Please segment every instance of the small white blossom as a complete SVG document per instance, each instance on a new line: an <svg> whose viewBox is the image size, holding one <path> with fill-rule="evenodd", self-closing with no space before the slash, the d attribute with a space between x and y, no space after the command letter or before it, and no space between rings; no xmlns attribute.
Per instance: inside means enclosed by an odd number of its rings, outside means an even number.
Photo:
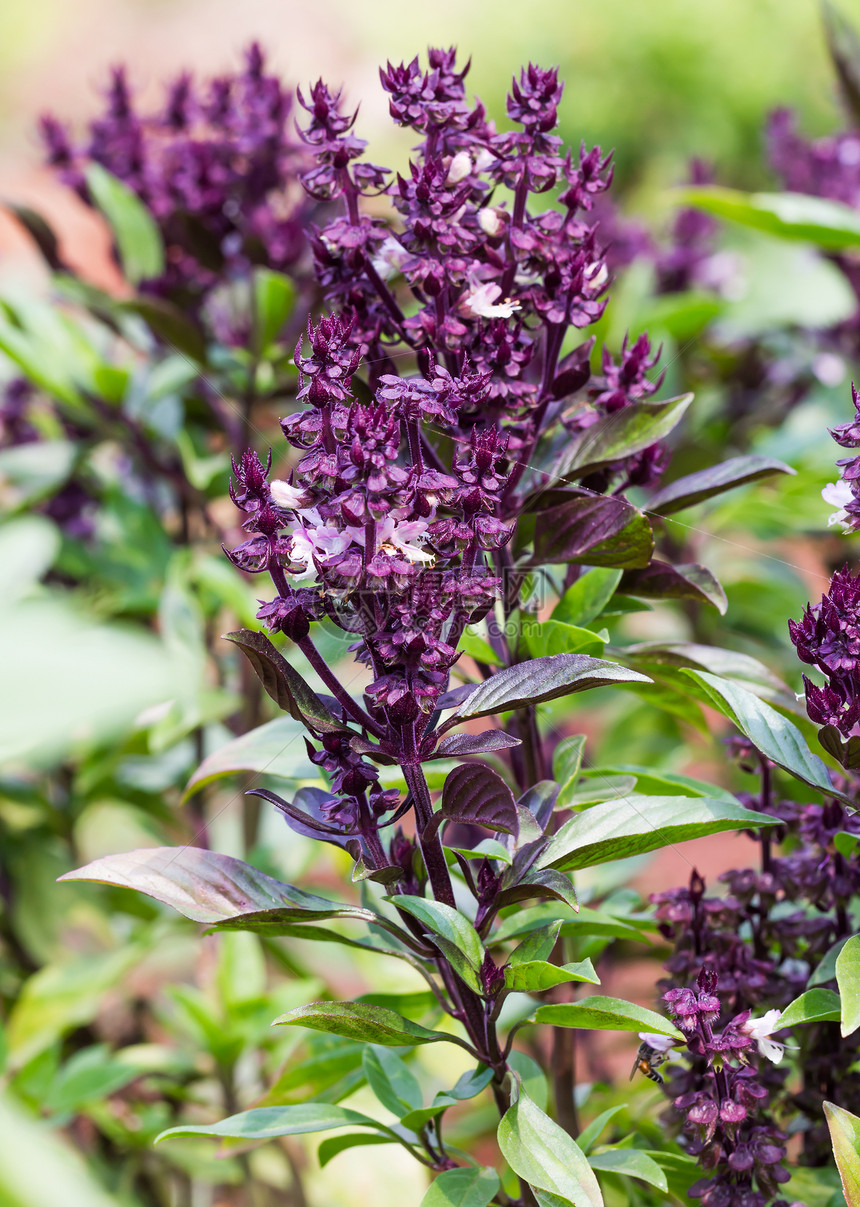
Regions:
<svg viewBox="0 0 860 1207"><path fill-rule="evenodd" d="M822 490L821 494L825 502L838 509L831 514L828 520L828 526L841 523L844 533L851 530L850 518L845 508L853 501L854 497L849 485L843 479L835 483L829 483Z"/></svg>
<svg viewBox="0 0 860 1207"><path fill-rule="evenodd" d="M759 1053L774 1063L779 1063L784 1053L785 1045L770 1038L773 1032L779 1029L779 1021L782 1012L776 1008L768 1011L759 1019L752 1018L741 1025L740 1030L756 1041Z"/></svg>
<svg viewBox="0 0 860 1207"><path fill-rule="evenodd" d="M387 281L400 272L409 257L409 253L397 239L392 236L388 236L384 240L372 260L373 268L382 279Z"/></svg>
<svg viewBox="0 0 860 1207"><path fill-rule="evenodd" d="M500 214L498 210L492 207L483 207L477 211L478 223L484 233L491 237L493 237L498 234L502 227L502 222Z"/></svg>
<svg viewBox="0 0 860 1207"><path fill-rule="evenodd" d="M470 175L473 169L473 163L471 157L467 151L461 151L453 156L449 168L446 178L446 184L455 185Z"/></svg>
<svg viewBox="0 0 860 1207"><path fill-rule="evenodd" d="M280 479L275 479L270 482L271 497L277 506L290 510L296 510L302 507L309 501L305 492Z"/></svg>
<svg viewBox="0 0 860 1207"><path fill-rule="evenodd" d="M394 551L398 552L411 562L433 563L434 555L422 548L426 535L428 524L422 520L408 521L398 521L390 515L376 524L376 538L377 546L383 548L387 546L389 552ZM363 548L365 543L365 529L361 527L351 527L346 530L352 540Z"/></svg>
<svg viewBox="0 0 860 1207"><path fill-rule="evenodd" d="M649 1048L658 1053L665 1054L671 1050L676 1046L676 1041L670 1037L661 1035L654 1033L639 1033L639 1037L642 1042L647 1044Z"/></svg>
<svg viewBox="0 0 860 1207"><path fill-rule="evenodd" d="M292 575L295 581L305 581L316 576L315 558L324 563L329 558L345 551L352 542L349 531L339 531L335 525L323 523L316 509L309 509L301 512L301 518L290 534L291 538L290 556L292 562L305 566L301 573Z"/></svg>
<svg viewBox="0 0 860 1207"><path fill-rule="evenodd" d="M509 318L521 308L520 303L507 298L498 303L502 291L499 285L490 283L474 286L461 302L462 307L470 312L473 316L488 318Z"/></svg>

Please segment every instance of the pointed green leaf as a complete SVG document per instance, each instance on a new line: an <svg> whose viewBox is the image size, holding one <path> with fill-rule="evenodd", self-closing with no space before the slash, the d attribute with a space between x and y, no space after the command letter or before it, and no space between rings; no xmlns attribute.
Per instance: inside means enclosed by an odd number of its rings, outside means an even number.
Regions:
<svg viewBox="0 0 860 1207"><path fill-rule="evenodd" d="M495 1170L490 1167L464 1167L443 1172L433 1182L422 1199L420 1207L488 1207L499 1188L499 1179Z"/></svg>
<svg viewBox="0 0 860 1207"><path fill-rule="evenodd" d="M860 1028L860 935L853 935L843 946L836 959L835 966L836 978L841 1000L841 1033L844 1038Z"/></svg>
<svg viewBox="0 0 860 1207"><path fill-rule="evenodd" d="M111 227L124 273L128 281L135 285L142 281L160 276L164 271L164 249L159 229L148 209L132 190L98 163L91 161L85 171L87 188L95 204L104 215Z"/></svg>
<svg viewBox="0 0 860 1207"><path fill-rule="evenodd" d="M480 938L471 923L458 910L432 899L403 894L385 898L417 919L432 936L439 936L457 948L476 972L480 969L484 956L484 950Z"/></svg>
<svg viewBox="0 0 860 1207"><path fill-rule="evenodd" d="M620 1112L627 1108L623 1105L618 1105L602 1112L582 1130L576 1141L587 1155L597 1141L607 1124Z"/></svg>
<svg viewBox="0 0 860 1207"><path fill-rule="evenodd" d="M601 614L617 588L623 573L620 569L612 567L594 567L583 574L569 587L556 605L551 615L552 620L576 626L586 626Z"/></svg>
<svg viewBox="0 0 860 1207"><path fill-rule="evenodd" d="M682 1032L666 1017L646 1008L620 999L594 995L573 1003L551 1004L540 1006L531 1018L538 1024L596 1030L641 1031L667 1036L681 1043L685 1042Z"/></svg>
<svg viewBox="0 0 860 1207"><path fill-rule="evenodd" d="M540 961L547 960L553 949L558 938L562 924L562 919L556 919L549 923L536 928L528 936L511 954L508 961L508 967L514 967L537 960Z"/></svg>
<svg viewBox="0 0 860 1207"><path fill-rule="evenodd" d="M508 989L515 992L538 993L543 992L557 985L570 982L586 982L594 984L600 983L589 958L583 961L557 966L541 960L526 961L513 965L509 964L505 969L505 984Z"/></svg>
<svg viewBox="0 0 860 1207"><path fill-rule="evenodd" d="M552 471L556 480L584 476L610 463L639 452L661 440L677 426L692 401L692 393L662 401L639 401L616 411L589 427L562 454Z"/></svg>
<svg viewBox="0 0 860 1207"><path fill-rule="evenodd" d="M780 1017L777 1029L808 1023L823 1021L839 1021L841 1017L841 1003L839 995L828 989L811 989L802 994L787 1006Z"/></svg>
<svg viewBox="0 0 860 1207"><path fill-rule="evenodd" d="M826 765L811 752L800 730L771 706L740 685L707 672L687 669L681 672L702 686L710 701L740 729L764 756L809 785L829 795L841 796L832 785Z"/></svg>
<svg viewBox="0 0 860 1207"><path fill-rule="evenodd" d="M578 1207L603 1207L603 1198L596 1178L580 1148L568 1134L536 1105L520 1085L516 1099L500 1121L498 1128L498 1142L503 1155L512 1169L535 1190L547 1192L559 1201Z"/></svg>
<svg viewBox="0 0 860 1207"><path fill-rule="evenodd" d="M623 858L715 833L774 825L777 819L732 803L723 798L671 796L655 797L635 795L594 805L571 817L550 840L538 863L539 867L555 867L565 871L575 870L610 860Z"/></svg>
<svg viewBox="0 0 860 1207"><path fill-rule="evenodd" d="M322 784L319 769L310 762L305 745L306 732L303 724L286 715L269 722L227 743L205 758L189 780L185 790L185 800L209 784L224 777L249 772L284 779L296 785L308 782Z"/></svg>
<svg viewBox="0 0 860 1207"><path fill-rule="evenodd" d="M836 201L800 193L747 193L729 188L707 186L686 188L678 191L681 203L785 239L810 242L831 251L860 246L860 216L855 209Z"/></svg>
<svg viewBox="0 0 860 1207"><path fill-rule="evenodd" d="M668 1194L668 1185L665 1173L660 1167L647 1153L633 1149L617 1148L604 1150L587 1158L591 1167L599 1171L610 1172L637 1178Z"/></svg>
<svg viewBox="0 0 860 1207"><path fill-rule="evenodd" d="M466 1044L456 1036L425 1028L390 1009L361 1002L341 1001L315 1002L292 1010L276 1018L272 1025L302 1026L339 1035L345 1038L389 1046L410 1046L434 1042L450 1042L469 1048Z"/></svg>
<svg viewBox="0 0 860 1207"><path fill-rule="evenodd" d="M322 1103L303 1103L294 1105L258 1108L239 1113L213 1124L196 1126L186 1125L169 1129L158 1136L156 1142L175 1136L199 1135L250 1140L266 1139L288 1135L308 1134L348 1126L363 1126L390 1133L390 1129L363 1114L337 1105Z"/></svg>
<svg viewBox="0 0 860 1207"><path fill-rule="evenodd" d="M677 479L657 492L649 501L645 512L665 516L692 506L704 500L758 479L777 473L794 474L795 470L779 461L756 455L734 457L727 461Z"/></svg>
<svg viewBox="0 0 860 1207"><path fill-rule="evenodd" d="M823 1107L830 1134L835 1159L841 1180L847 1207L860 1207L860 1118L835 1104L825 1101Z"/></svg>
<svg viewBox="0 0 860 1207"><path fill-rule="evenodd" d="M320 1168L324 1168L331 1160L342 1152L352 1148L397 1143L397 1138L393 1135L369 1133L354 1133L343 1136L334 1136L328 1137L320 1143L317 1152L317 1157Z"/></svg>
<svg viewBox="0 0 860 1207"><path fill-rule="evenodd" d="M397 1117L421 1107L423 1100L420 1084L405 1062L393 1052L373 1045L366 1048L363 1055L363 1071L371 1088L379 1101Z"/></svg>

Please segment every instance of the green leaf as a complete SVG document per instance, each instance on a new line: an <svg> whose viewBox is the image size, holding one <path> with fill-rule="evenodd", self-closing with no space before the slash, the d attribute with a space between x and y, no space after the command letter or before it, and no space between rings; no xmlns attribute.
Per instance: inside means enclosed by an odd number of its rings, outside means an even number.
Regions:
<svg viewBox="0 0 860 1207"><path fill-rule="evenodd" d="M516 1098L498 1125L498 1142L503 1155L511 1168L536 1191L545 1191L573 1207L603 1207L603 1200L597 1180L582 1151L571 1137L535 1104L520 1085Z"/></svg>
<svg viewBox="0 0 860 1207"><path fill-rule="evenodd" d="M141 1069L129 1063L124 1063L121 1054L115 1056L106 1044L97 1044L85 1048L70 1058L52 1081L43 1104L49 1112L60 1114L76 1112L86 1103L105 1099L141 1075Z"/></svg>
<svg viewBox="0 0 860 1207"><path fill-rule="evenodd" d="M841 999L841 1033L843 1037L853 1034L860 1026L860 935L854 935L847 940L836 959L835 966L836 979Z"/></svg>
<svg viewBox="0 0 860 1207"><path fill-rule="evenodd" d="M580 773L586 742L586 735L576 734L562 739L555 747L553 754L552 770L554 779L561 785L574 785Z"/></svg>
<svg viewBox="0 0 860 1207"><path fill-rule="evenodd" d="M848 940L844 938L836 941L830 948L811 973L807 982L808 987L818 986L834 979L836 975L836 961L843 948Z"/></svg>
<svg viewBox="0 0 860 1207"><path fill-rule="evenodd" d="M452 1042L468 1049L468 1045L456 1036L424 1028L390 1009L359 1002L343 1001L315 1002L292 1010L276 1018L272 1025L302 1026L338 1035L345 1038L389 1046L408 1046L436 1042Z"/></svg>
<svg viewBox="0 0 860 1207"><path fill-rule="evenodd" d="M570 937L598 937L617 938L632 942L649 942L643 931L642 923L635 924L629 920L581 906L575 918L566 913L560 918L557 905L545 904L525 910L518 910L503 920L492 936L493 944L499 943L544 926L550 921L562 921L561 934Z"/></svg>
<svg viewBox="0 0 860 1207"><path fill-rule="evenodd" d="M305 744L305 726L290 717L279 717L229 742L206 757L188 781L183 799L187 799L212 782L242 772L251 772L287 780L296 785L310 782L322 785L319 770L308 759Z"/></svg>
<svg viewBox="0 0 860 1207"><path fill-rule="evenodd" d="M602 613L617 588L622 576L621 569L610 567L595 567L582 574L567 590L556 605L551 615L552 620L576 626L586 626Z"/></svg>
<svg viewBox="0 0 860 1207"><path fill-rule="evenodd" d="M224 634L224 638L238 645L250 663L265 690L278 706L296 720L303 722L312 733L336 732L346 730L345 726L332 715L319 697L262 632L250 630L241 630Z"/></svg>
<svg viewBox="0 0 860 1207"><path fill-rule="evenodd" d="M317 1152L317 1157L320 1168L324 1168L331 1160L342 1152L351 1148L389 1144L398 1142L394 1135L366 1133L354 1133L343 1136L334 1136L328 1137L320 1143Z"/></svg>
<svg viewBox="0 0 860 1207"><path fill-rule="evenodd" d="M601 1171L615 1173L637 1178L668 1194L668 1185L665 1173L655 1161L645 1152L633 1149L618 1148L604 1150L588 1157L591 1168Z"/></svg>
<svg viewBox="0 0 860 1207"><path fill-rule="evenodd" d="M422 1199L420 1207L488 1207L500 1186L498 1175L492 1167L465 1167L446 1171L440 1174L431 1185Z"/></svg>
<svg viewBox="0 0 860 1207"><path fill-rule="evenodd" d="M165 269L164 250L159 229L152 215L135 193L98 163L90 161L85 170L87 187L95 204L104 215L112 229L120 261L127 280L136 285L142 281L160 276Z"/></svg>
<svg viewBox="0 0 860 1207"><path fill-rule="evenodd" d="M721 798L670 796L654 797L635 795L595 805L572 817L557 831L538 860L538 867L555 867L568 872L610 860L623 858L715 833L778 824L773 817L755 812Z"/></svg>
<svg viewBox="0 0 860 1207"><path fill-rule="evenodd" d="M390 1129L363 1114L337 1105L322 1103L302 1103L293 1105L258 1108L236 1114L213 1124L197 1126L185 1125L165 1130L156 1139L156 1143L169 1137L195 1135L254 1140L319 1132L347 1126L364 1126L391 1134Z"/></svg>
<svg viewBox="0 0 860 1207"><path fill-rule="evenodd" d="M647 677L611 662L580 655L562 654L549 657L536 659L498 671L472 691L456 710L455 717L464 719L492 714L522 707L615 682L650 682Z"/></svg>
<svg viewBox="0 0 860 1207"><path fill-rule="evenodd" d="M613 462L644 450L665 437L677 426L692 401L693 394L662 401L639 401L612 413L586 429L560 456L552 471L555 480L582 477Z"/></svg>
<svg viewBox="0 0 860 1207"><path fill-rule="evenodd" d="M290 278L281 273L258 266L254 271L254 345L256 354L260 356L281 333L294 308L296 293L295 286Z"/></svg>
<svg viewBox="0 0 860 1207"><path fill-rule="evenodd" d="M587 1155L606 1126L618 1113L626 1109L625 1105L618 1105L602 1112L584 1128L577 1138L578 1144Z"/></svg>
<svg viewBox="0 0 860 1207"><path fill-rule="evenodd" d="M732 458L727 461L677 479L651 497L645 510L647 514L669 515L727 491L770 475L781 473L793 475L796 471L780 461L757 455L748 455Z"/></svg>
<svg viewBox="0 0 860 1207"><path fill-rule="evenodd" d="M372 1090L382 1105L398 1117L422 1107L423 1097L419 1082L403 1060L393 1052L372 1045L365 1048L363 1056L363 1071Z"/></svg>
<svg viewBox="0 0 860 1207"><path fill-rule="evenodd" d="M524 644L530 656L535 658L562 653L581 653L593 655L599 653L608 640L606 631L599 635L587 629L550 619L542 622L529 621L523 624L521 632Z"/></svg>
<svg viewBox="0 0 860 1207"><path fill-rule="evenodd" d="M386 898L390 902L417 919L432 937L441 937L460 951L474 971L479 971L484 958L484 950L480 938L471 923L457 910L441 902L404 894Z"/></svg>
<svg viewBox="0 0 860 1207"><path fill-rule="evenodd" d="M60 881L75 880L100 882L136 890L164 903L194 921L210 924L267 911L293 907L292 913L314 914L319 918L338 916L356 916L366 921L377 921L377 915L368 910L346 907L273 878L242 861L216 852L190 847L140 849L123 854L106 856L60 877Z"/></svg>
<svg viewBox="0 0 860 1207"><path fill-rule="evenodd" d="M515 992L540 993L560 984L571 982L586 982L594 984L600 983L590 959L558 966L541 960L523 961L515 965L509 964L505 967L505 984L508 989Z"/></svg>
<svg viewBox="0 0 860 1207"><path fill-rule="evenodd" d="M556 944L562 925L562 919L556 919L546 925L540 926L533 930L524 941L520 943L510 956L508 962L508 967L513 968L530 962L547 960Z"/></svg>
<svg viewBox="0 0 860 1207"><path fill-rule="evenodd" d="M206 343L203 333L183 311L165 299L150 295L142 295L132 300L117 303L117 309L122 312L138 315L163 342L199 364L206 364Z"/></svg>
<svg viewBox="0 0 860 1207"><path fill-rule="evenodd" d="M851 857L860 841L860 835L843 831L839 831L834 836L834 846L837 851L844 856Z"/></svg>
<svg viewBox="0 0 860 1207"><path fill-rule="evenodd" d="M534 1023L581 1029L645 1032L667 1036L681 1043L685 1042L682 1032L667 1018L646 1008L620 999L594 995L576 1002L544 1005L538 1008L531 1019Z"/></svg>
<svg viewBox="0 0 860 1207"><path fill-rule="evenodd" d="M830 1134L835 1159L841 1180L847 1207L860 1207L860 1118L835 1104L825 1101L823 1107Z"/></svg>
<svg viewBox="0 0 860 1207"><path fill-rule="evenodd" d="M475 1097L488 1086L493 1076L492 1069L481 1066L466 1071L451 1090L437 1093L431 1106L416 1109L402 1116L401 1125L417 1133L424 1127L429 1120L438 1117L450 1106Z"/></svg>
<svg viewBox="0 0 860 1207"><path fill-rule="evenodd" d="M810 242L829 250L839 250L860 246L860 214L853 208L838 202L810 195L790 192L778 193L745 193L732 189L709 186L684 188L676 193L681 203L784 239Z"/></svg>
<svg viewBox="0 0 860 1207"><path fill-rule="evenodd" d="M472 630L470 626L466 626L458 644L458 650L480 662L490 666L500 666L504 664L488 642Z"/></svg>
<svg viewBox="0 0 860 1207"><path fill-rule="evenodd" d="M813 989L807 991L791 1002L781 1014L777 1029L808 1023L823 1021L839 1021L841 1017L841 1003L839 995L828 989Z"/></svg>
<svg viewBox="0 0 860 1207"><path fill-rule="evenodd" d="M736 725L764 756L809 785L829 795L842 796L833 786L824 763L811 752L799 729L770 705L739 685L707 672L685 669L682 673L703 687L710 702Z"/></svg>

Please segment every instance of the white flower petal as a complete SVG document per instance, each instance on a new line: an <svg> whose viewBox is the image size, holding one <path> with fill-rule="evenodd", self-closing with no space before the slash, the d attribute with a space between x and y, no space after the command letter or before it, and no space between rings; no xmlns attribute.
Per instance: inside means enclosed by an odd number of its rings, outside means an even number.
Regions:
<svg viewBox="0 0 860 1207"><path fill-rule="evenodd" d="M271 497L277 506L290 510L297 510L307 500L307 496L303 490L295 487L283 480L275 479L270 482Z"/></svg>

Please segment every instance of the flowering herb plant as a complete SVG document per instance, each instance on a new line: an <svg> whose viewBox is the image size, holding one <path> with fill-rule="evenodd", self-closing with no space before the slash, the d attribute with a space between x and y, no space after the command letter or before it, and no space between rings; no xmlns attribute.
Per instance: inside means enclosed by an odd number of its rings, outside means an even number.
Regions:
<svg viewBox="0 0 860 1207"><path fill-rule="evenodd" d="M721 586L705 567L655 555L660 518L786 466L743 456L657 486L669 460L667 442L691 398L659 399L658 355L645 335L597 357L585 332L602 317L609 283L593 201L610 186L610 160L597 149L570 155L553 133L562 89L555 72L527 66L507 97L512 131L499 131L467 93L453 51L431 51L427 71L416 61L381 71L392 117L420 138L405 175L368 163L341 96L320 83L300 95L303 187L322 208L309 242L327 314L309 321L295 351L299 392L281 427L290 452L280 476L251 448L236 454L230 492L245 531L227 553L238 570L270 582L253 627L228 634L281 711L292 742L301 726L309 762L291 796L256 786L295 834L334 846L351 882L342 899L307 892L230 856L188 846L104 857L66 877L137 888L213 929L342 945L405 963L421 991L318 1000L286 1011L274 1023L304 1029L310 1093L296 1101L277 1097L215 1123L190 1121L168 1132L255 1141L329 1130L319 1160L368 1143L400 1145L433 1176L424 1206L652 1203L694 1195L714 1207L787 1204L784 1136L768 1113L770 1098L788 1093L770 1063L783 1052L771 1035L794 1022L850 1025L851 995L803 1007L810 962L850 937L853 882L830 846L855 842L851 783L835 780L790 718L798 703L755 661L700 644L610 641L609 626L650 598L724 610ZM620 903L582 902L603 864L733 829L755 834L762 850L761 876L734 874L726 901L711 902L697 873L686 890L660 895L656 921L677 946L661 1011L603 993L594 961L613 940L641 941L649 923ZM760 797L742 799L715 785L638 768L591 768L559 702L575 694L624 692L669 710L706 705L732 722L763 777ZM619 1133L616 1103L580 1126L589 1084L579 1077L598 1031L638 1033L643 1080L670 1085L682 1144L642 1121ZM823 606L798 628L801 657L819 664L846 620ZM812 1163L821 1161L819 1101L840 1095L832 1081L802 1090ZM452 1085L416 1060L424 1045L452 1045L466 1056ZM496 1149L471 1144L468 1119L488 1120L484 1104L496 1114ZM850 735L844 657L838 667L835 728ZM777 804L773 786L789 775L816 803ZM364 1111L340 1103L365 1084L378 1101ZM309 1072L324 1054L337 1066L333 1081Z"/></svg>

